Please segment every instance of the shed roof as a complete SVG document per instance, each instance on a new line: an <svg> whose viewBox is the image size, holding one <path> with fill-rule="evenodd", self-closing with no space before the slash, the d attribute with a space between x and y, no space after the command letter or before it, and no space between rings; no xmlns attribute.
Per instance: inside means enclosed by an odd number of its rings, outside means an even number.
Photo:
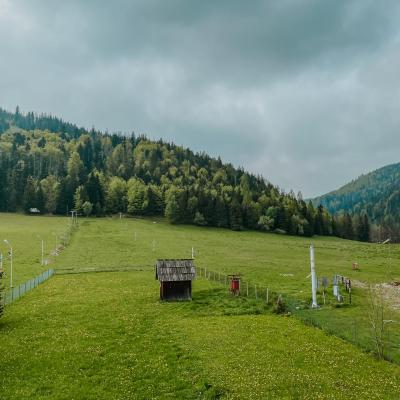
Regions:
<svg viewBox="0 0 400 400"><path fill-rule="evenodd" d="M156 277L160 282L173 281L190 281L194 279L196 274L195 267L192 259L163 259L161 260L157 260L156 269Z"/></svg>

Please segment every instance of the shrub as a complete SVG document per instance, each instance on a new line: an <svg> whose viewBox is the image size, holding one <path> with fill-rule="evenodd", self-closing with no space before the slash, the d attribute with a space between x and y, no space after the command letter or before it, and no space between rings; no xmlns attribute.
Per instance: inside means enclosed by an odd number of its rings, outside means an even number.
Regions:
<svg viewBox="0 0 400 400"><path fill-rule="evenodd" d="M277 314L282 314L286 313L287 309L286 304L285 304L283 299L281 295L279 295L276 302L273 312Z"/></svg>

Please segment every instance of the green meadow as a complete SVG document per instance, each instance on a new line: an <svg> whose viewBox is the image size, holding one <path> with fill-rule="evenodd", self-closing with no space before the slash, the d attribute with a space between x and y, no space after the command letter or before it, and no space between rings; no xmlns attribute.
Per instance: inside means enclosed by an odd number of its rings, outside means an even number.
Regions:
<svg viewBox="0 0 400 400"><path fill-rule="evenodd" d="M57 256L53 255L56 245L60 245L63 237L69 226L69 219L65 217L51 217L39 216L31 217L15 214L0 213L0 253L2 253L4 258L4 269L7 274L6 283L9 287L10 271L9 247L4 242L5 238L11 245L13 249L13 286L20 284L48 269L53 267ZM44 243L44 260L48 260L48 266L42 266L42 254L41 243L42 239Z"/></svg>
<svg viewBox="0 0 400 400"><path fill-rule="evenodd" d="M158 219L81 219L68 247L57 256L52 256L50 266L60 273L9 306L0 321L0 398L13 399L288 399L400 399L400 366L377 359L337 336L349 322L358 321L360 346L368 340L366 320L366 294L362 289L354 290L354 306L339 308L328 306L312 312L319 322L330 329L324 330L305 325L299 318L274 315L264 301L251 298L230 296L224 286L204 279L194 281L193 301L185 303L163 303L158 300L158 283L155 279L154 266L156 258L189 258L194 247L196 265L223 273L239 273L250 282L267 286L278 293L308 301L310 294L308 247L311 241L307 239L254 232L234 232L221 229L175 226ZM333 238L314 238L318 276L332 277L335 272L363 282L386 282L399 278L399 247L357 243ZM49 244L68 227L69 219L60 217L29 217L0 213L0 234L9 240L14 249L14 278L20 283L47 268L40 265L40 235ZM360 271L352 271L351 263L359 262Z"/></svg>

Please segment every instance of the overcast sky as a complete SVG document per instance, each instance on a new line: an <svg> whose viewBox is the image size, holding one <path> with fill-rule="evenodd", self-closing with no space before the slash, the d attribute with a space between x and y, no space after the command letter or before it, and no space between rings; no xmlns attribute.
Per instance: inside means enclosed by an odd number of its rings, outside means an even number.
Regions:
<svg viewBox="0 0 400 400"><path fill-rule="evenodd" d="M144 133L153 138L163 138L199 151L204 151L264 177L285 190L301 190L305 197L319 195L336 188L363 173L400 160L400 1L338 0L213 1L197 0L106 0L0 0L0 107L14 110L17 104L25 111L52 113L78 125L112 131Z"/></svg>

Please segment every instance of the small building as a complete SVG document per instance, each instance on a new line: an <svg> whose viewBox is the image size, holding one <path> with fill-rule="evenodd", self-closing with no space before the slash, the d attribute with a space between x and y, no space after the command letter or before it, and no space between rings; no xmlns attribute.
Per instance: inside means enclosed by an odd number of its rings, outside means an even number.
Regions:
<svg viewBox="0 0 400 400"><path fill-rule="evenodd" d="M156 269L156 279L158 279L160 283L160 300L171 300L175 301L184 300L192 300L192 282L195 278L196 272L193 259L161 259L157 260Z"/></svg>
<svg viewBox="0 0 400 400"><path fill-rule="evenodd" d="M240 293L240 279L241 279L239 275L228 275L228 277L230 281L230 291L233 295L238 296Z"/></svg>

